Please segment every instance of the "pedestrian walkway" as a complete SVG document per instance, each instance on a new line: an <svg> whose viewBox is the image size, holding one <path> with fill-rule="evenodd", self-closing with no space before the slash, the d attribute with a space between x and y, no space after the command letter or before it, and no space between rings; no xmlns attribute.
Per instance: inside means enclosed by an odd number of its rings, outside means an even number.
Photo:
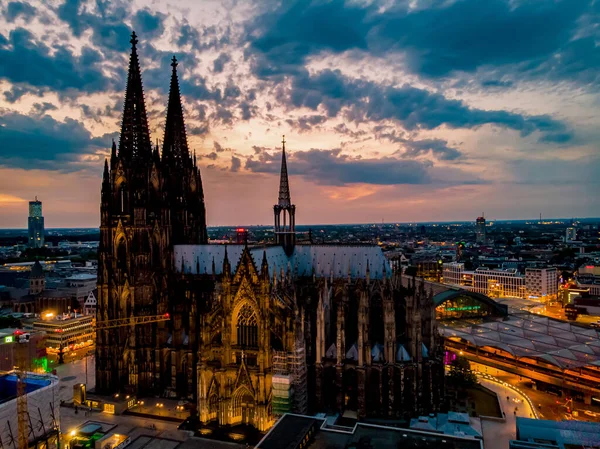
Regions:
<svg viewBox="0 0 600 449"><path fill-rule="evenodd" d="M525 396L500 383L484 379L480 377L479 381L481 385L495 392L498 396L500 400L500 404L505 417L505 422L486 420L482 420L482 425L484 441L484 445L486 449L505 449L509 447L509 441L516 438L516 417L534 417L534 412L527 401Z"/></svg>

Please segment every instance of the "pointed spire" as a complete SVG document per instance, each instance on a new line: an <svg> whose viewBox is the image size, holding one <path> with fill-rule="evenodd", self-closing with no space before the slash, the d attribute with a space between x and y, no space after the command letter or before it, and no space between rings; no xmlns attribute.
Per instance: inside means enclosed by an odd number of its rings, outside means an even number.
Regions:
<svg viewBox="0 0 600 449"><path fill-rule="evenodd" d="M281 166L280 183L278 203L279 207L289 207L291 204L288 176L286 157L285 148L285 136L283 136L282 143L282 159Z"/></svg>
<svg viewBox="0 0 600 449"><path fill-rule="evenodd" d="M112 139L111 157L111 162L115 162L113 161L116 160L117 152L117 148L116 143L114 139Z"/></svg>
<svg viewBox="0 0 600 449"><path fill-rule="evenodd" d="M110 184L110 175L109 171L108 158L105 158L104 170L103 175L103 187Z"/></svg>
<svg viewBox="0 0 600 449"><path fill-rule="evenodd" d="M266 254L266 250L263 250L263 254L261 266L261 275L268 279L269 275L268 270L268 263Z"/></svg>
<svg viewBox="0 0 600 449"><path fill-rule="evenodd" d="M224 259L223 264L223 274L225 275L229 275L231 272L231 268L230 263L228 258L227 245L225 245Z"/></svg>
<svg viewBox="0 0 600 449"><path fill-rule="evenodd" d="M135 32L133 32L131 42L132 46L122 122L122 126L119 145L119 156L123 157L127 159L138 158L143 160L150 161L152 149L147 119L141 74L136 46L138 41Z"/></svg>
<svg viewBox="0 0 600 449"><path fill-rule="evenodd" d="M178 79L177 70L177 58L173 56L171 65L172 67L172 72L168 104L162 155L164 163L168 166L180 168L184 167L188 162L190 158L188 147L182 106Z"/></svg>

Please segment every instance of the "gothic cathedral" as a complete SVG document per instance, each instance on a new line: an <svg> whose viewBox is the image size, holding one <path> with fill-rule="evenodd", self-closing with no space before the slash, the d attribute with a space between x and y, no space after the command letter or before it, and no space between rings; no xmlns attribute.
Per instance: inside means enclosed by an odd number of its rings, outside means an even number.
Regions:
<svg viewBox="0 0 600 449"><path fill-rule="evenodd" d="M204 424L232 425L249 424L264 432L284 412L312 413L322 411L366 417L396 418L437 411L443 395L443 348L438 334L432 293L413 279L403 285L402 277L391 269L380 248L375 245L316 245L295 241L296 208L291 199L284 139L278 200L274 208L274 244L260 247L243 244L219 245L208 243L202 181L196 159L188 149L175 57L173 65L162 151L151 145L134 32L119 145L113 142L110 160L105 163L102 185L97 322L168 314L169 320L97 331L96 391L101 394L126 393L142 396L174 397L191 400L197 405L198 419Z"/></svg>

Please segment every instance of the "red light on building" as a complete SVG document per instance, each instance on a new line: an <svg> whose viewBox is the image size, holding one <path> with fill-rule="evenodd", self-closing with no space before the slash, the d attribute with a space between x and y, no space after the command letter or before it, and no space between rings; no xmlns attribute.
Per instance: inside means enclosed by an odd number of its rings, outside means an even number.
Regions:
<svg viewBox="0 0 600 449"><path fill-rule="evenodd" d="M170 314L169 313L165 313L164 316L165 318L169 319L170 318Z"/></svg>

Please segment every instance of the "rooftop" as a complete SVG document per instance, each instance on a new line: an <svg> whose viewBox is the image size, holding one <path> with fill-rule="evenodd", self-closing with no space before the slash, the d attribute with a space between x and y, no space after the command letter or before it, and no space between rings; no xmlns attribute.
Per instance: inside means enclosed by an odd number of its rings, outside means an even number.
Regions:
<svg viewBox="0 0 600 449"><path fill-rule="evenodd" d="M256 266L260 270L263 254L266 254L270 275L277 271L278 276L282 268L286 273L288 269L300 276L312 276L323 277L346 278L349 273L352 278L365 278L368 265L371 279L382 279L385 266L386 276L391 277L391 268L380 247L376 245L297 245L293 253L289 258L281 246L249 247L250 253ZM175 245L175 267L180 272L183 266L185 273L198 274L212 274L213 261L216 275L222 274L225 250L233 273L237 266L245 246L240 244L220 245L208 244L204 245Z"/></svg>
<svg viewBox="0 0 600 449"><path fill-rule="evenodd" d="M17 376L14 374L7 374L3 375L0 375L0 405L14 399L17 397ZM30 393L51 384L51 380L47 377L39 376L34 376L29 373L25 383L26 392Z"/></svg>
<svg viewBox="0 0 600 449"><path fill-rule="evenodd" d="M446 338L459 338L479 347L487 346L503 350L518 358L525 357L542 359L560 368L574 368L592 365L600 366L600 335L596 330L579 326L566 322L554 320L545 317L532 314L522 314L518 316L510 315L506 318L455 328L447 326L441 326L441 333Z"/></svg>
<svg viewBox="0 0 600 449"><path fill-rule="evenodd" d="M561 449L580 448L596 448L600 447L600 423L585 422L579 421L561 421L539 420L520 417L517 417L516 423L517 433L517 439L510 442L510 448L525 447L523 444L518 443L529 443L526 447L534 448L541 447L549 448L556 447Z"/></svg>
<svg viewBox="0 0 600 449"><path fill-rule="evenodd" d="M306 449L326 449L332 447L359 447L383 449L396 449L400 447L442 449L482 449L482 444L480 440L449 435L376 425L357 423L352 429L338 426L334 428L327 427L326 419L300 415L285 414L258 444L256 449L298 449L308 436L309 444L301 446Z"/></svg>

